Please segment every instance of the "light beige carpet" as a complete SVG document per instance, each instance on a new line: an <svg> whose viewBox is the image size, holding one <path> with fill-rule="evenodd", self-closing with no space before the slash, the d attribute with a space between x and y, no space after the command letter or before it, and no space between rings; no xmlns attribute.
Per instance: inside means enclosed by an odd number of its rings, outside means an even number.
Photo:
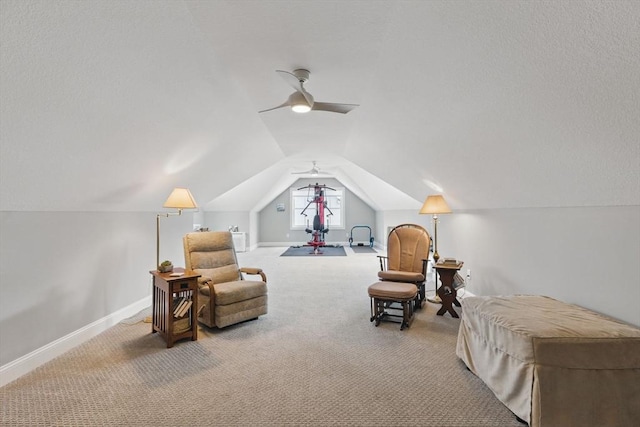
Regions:
<svg viewBox="0 0 640 427"><path fill-rule="evenodd" d="M159 335L150 333L151 325L143 322L145 312L125 321L75 349L0 389L1 426L447 426L495 427L523 426L454 355L459 319L435 316L439 306L428 303L417 315L410 329L401 332L397 323L383 323L377 328L371 323L367 287L376 280L378 262L375 254L357 254L347 250L347 257L279 257L284 248L262 248L238 256L242 266L262 267L268 275L269 313L257 320L219 330L200 328L199 341L181 341L169 350Z"/></svg>

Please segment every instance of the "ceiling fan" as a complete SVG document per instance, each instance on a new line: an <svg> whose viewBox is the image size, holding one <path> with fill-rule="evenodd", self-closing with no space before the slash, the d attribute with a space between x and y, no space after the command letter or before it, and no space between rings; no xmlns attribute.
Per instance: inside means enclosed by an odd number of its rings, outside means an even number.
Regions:
<svg viewBox="0 0 640 427"><path fill-rule="evenodd" d="M305 90L304 83L308 81L310 73L307 69L297 69L292 72L277 70L276 71L286 82L296 90L288 97L287 101L282 104L272 108L260 111L258 113L263 113L285 107L290 107L294 112L301 113L305 113L312 110L317 111L323 111L346 114L358 106L357 104L344 104L336 103L316 102L311 94Z"/></svg>
<svg viewBox="0 0 640 427"><path fill-rule="evenodd" d="M319 170L321 169L317 166L316 161L312 161L313 166L312 166L311 170L299 172L292 172L292 174L311 174L312 176L323 175L330 175L330 173Z"/></svg>

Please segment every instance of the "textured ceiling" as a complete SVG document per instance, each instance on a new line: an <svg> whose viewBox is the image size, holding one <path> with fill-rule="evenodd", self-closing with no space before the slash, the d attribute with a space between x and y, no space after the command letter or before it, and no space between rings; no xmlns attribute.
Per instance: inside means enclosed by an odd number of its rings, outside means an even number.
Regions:
<svg viewBox="0 0 640 427"><path fill-rule="evenodd" d="M188 186L205 210L259 210L301 176L290 173L310 169L313 159L377 210L416 209L427 194L442 190L454 209L530 207L640 205L640 2L419 1L56 1L2 0L0 34L1 210L156 210L174 186ZM312 75L305 88L319 101L361 104L348 115L314 112L302 116L285 109L260 114L256 112L282 103L292 91L274 71L308 68Z"/></svg>

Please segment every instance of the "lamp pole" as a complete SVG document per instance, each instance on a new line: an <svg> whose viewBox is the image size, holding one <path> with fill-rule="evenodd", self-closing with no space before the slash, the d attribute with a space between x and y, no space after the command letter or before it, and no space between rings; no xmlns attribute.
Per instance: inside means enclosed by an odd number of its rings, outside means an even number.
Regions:
<svg viewBox="0 0 640 427"><path fill-rule="evenodd" d="M434 230L434 249L433 258L435 263L437 263L440 257L439 253L438 252L438 241L437 228L438 218L437 214L433 214Z"/></svg>
<svg viewBox="0 0 640 427"><path fill-rule="evenodd" d="M158 268L160 264L159 257L160 234L160 217L178 216L182 214L182 209L180 209L176 212L169 212L160 214L160 213L157 214L156 223L156 268Z"/></svg>

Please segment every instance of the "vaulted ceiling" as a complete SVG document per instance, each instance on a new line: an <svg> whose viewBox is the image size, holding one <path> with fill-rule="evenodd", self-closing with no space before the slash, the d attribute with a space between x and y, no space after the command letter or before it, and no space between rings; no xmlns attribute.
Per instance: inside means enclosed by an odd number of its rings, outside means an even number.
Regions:
<svg viewBox="0 0 640 427"><path fill-rule="evenodd" d="M0 4L0 113L2 210L157 210L174 186L188 186L205 210L259 210L301 176L290 172L309 170L314 160L377 210L416 209L426 195L442 191L455 209L640 205L640 2L560 1L266 1L57 1L3 0ZM258 114L285 101L292 90L274 70L310 69L311 76L305 87L319 101L360 104L346 115L312 111L303 115L284 109Z"/></svg>

